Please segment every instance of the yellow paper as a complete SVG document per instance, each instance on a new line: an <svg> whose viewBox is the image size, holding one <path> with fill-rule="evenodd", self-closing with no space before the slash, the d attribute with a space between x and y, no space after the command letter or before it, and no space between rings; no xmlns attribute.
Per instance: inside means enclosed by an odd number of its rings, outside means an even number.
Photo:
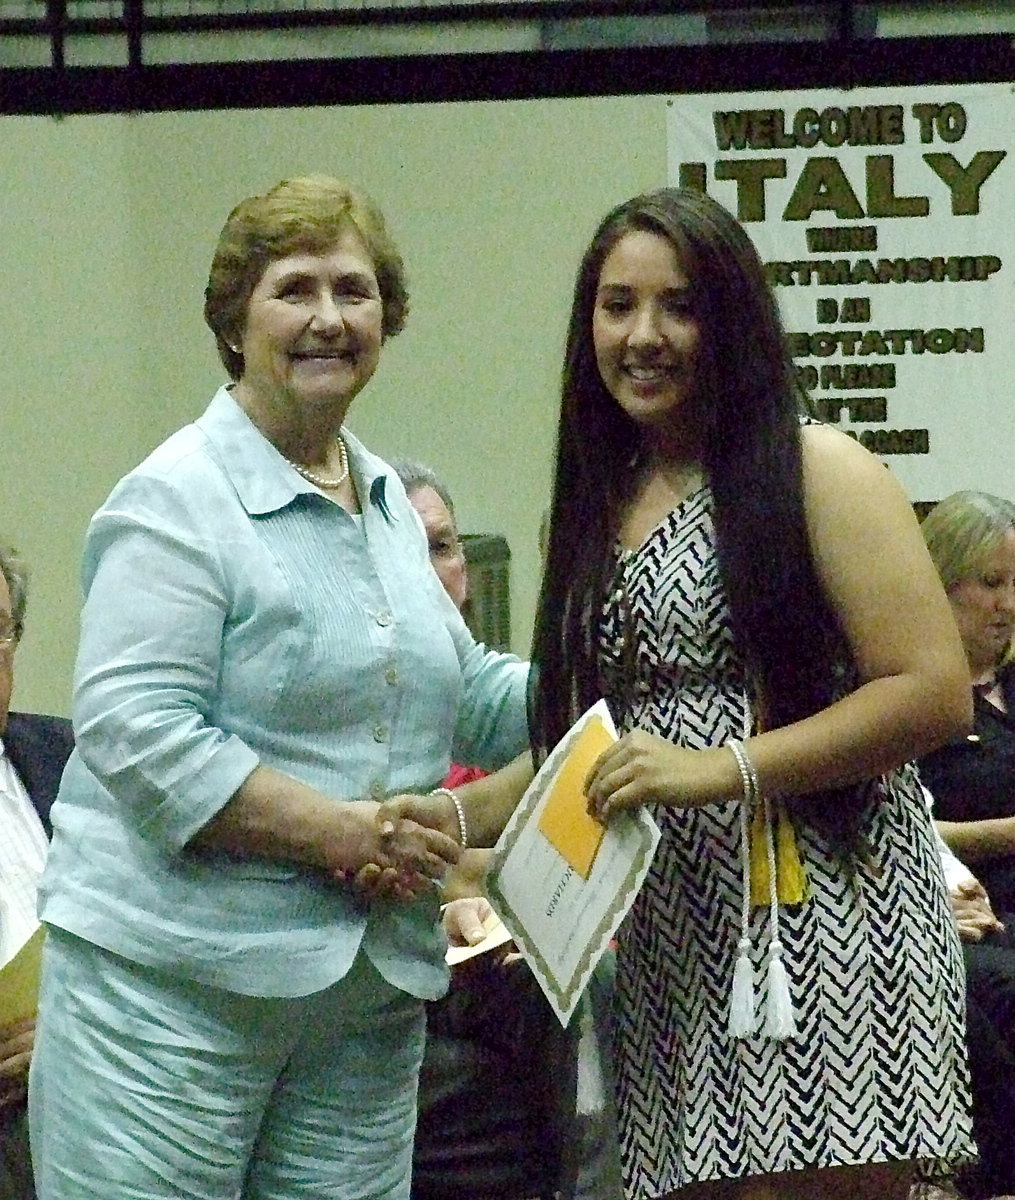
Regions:
<svg viewBox="0 0 1015 1200"><path fill-rule="evenodd" d="M35 1015L37 1007L42 945L45 929L41 924L18 952L0 971L0 1026L11 1024Z"/></svg>
<svg viewBox="0 0 1015 1200"><path fill-rule="evenodd" d="M539 830L582 878L588 879L605 831L605 826L589 814L584 789L585 779L597 759L616 739L596 715L588 721L561 767L553 783L538 824Z"/></svg>

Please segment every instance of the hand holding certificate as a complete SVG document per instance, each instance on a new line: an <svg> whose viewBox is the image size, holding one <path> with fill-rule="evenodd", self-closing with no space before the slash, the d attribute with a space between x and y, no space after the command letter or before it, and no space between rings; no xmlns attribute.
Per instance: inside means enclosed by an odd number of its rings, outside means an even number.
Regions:
<svg viewBox="0 0 1015 1200"><path fill-rule="evenodd" d="M596 759L618 737L604 700L583 715L550 754L516 808L495 848L486 889L502 920L528 962L562 1024L566 1026L591 973L630 906L647 872L660 834L650 814L643 809L621 814L606 827L589 815L582 785Z"/></svg>

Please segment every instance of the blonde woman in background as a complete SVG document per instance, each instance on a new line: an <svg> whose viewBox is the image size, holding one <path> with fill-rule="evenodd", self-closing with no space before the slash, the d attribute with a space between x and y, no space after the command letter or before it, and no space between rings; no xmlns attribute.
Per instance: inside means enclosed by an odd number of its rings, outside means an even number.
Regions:
<svg viewBox="0 0 1015 1200"><path fill-rule="evenodd" d="M973 1074L974 1128L981 1157L975 1169L961 1176L962 1189L976 1199L1015 1191L1015 1140L1012 1136L1011 1097L1015 1092L1015 665L1011 660L1011 644L1015 623L1015 503L980 491L959 491L939 502L922 521L923 534L948 596L965 651L974 710L974 731L923 757L918 766L934 800L934 811L942 837L971 873L952 894L964 951L970 1006L970 1063Z"/></svg>

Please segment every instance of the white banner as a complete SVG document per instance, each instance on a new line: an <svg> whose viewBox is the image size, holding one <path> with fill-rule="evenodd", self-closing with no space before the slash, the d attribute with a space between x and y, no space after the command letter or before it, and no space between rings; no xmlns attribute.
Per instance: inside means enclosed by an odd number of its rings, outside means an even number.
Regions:
<svg viewBox="0 0 1015 1200"><path fill-rule="evenodd" d="M1015 334L1011 266L1015 232L1011 143L1015 120L1015 89L1007 84L687 95L667 100L669 182L703 188L742 221L758 247L779 301L795 362L820 417L860 439L892 468L915 502L932 502L959 488L977 488L1015 499ZM731 326L727 345L736 353L737 330Z"/></svg>

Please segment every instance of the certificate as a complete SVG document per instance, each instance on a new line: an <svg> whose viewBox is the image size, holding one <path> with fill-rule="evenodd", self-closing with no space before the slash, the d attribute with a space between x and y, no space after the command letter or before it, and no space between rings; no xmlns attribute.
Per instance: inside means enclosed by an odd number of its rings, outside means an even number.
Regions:
<svg viewBox="0 0 1015 1200"><path fill-rule="evenodd" d="M487 894L536 977L563 1026L567 1025L590 975L636 896L650 865L660 835L655 821L644 808L621 813L604 825L589 814L582 784L598 756L618 737L604 700L597 703L578 720L547 758L510 819L495 847L487 879Z"/></svg>
<svg viewBox="0 0 1015 1200"><path fill-rule="evenodd" d="M37 1006L42 947L45 927L40 924L9 962L0 969L0 1026L11 1024L35 1015Z"/></svg>

